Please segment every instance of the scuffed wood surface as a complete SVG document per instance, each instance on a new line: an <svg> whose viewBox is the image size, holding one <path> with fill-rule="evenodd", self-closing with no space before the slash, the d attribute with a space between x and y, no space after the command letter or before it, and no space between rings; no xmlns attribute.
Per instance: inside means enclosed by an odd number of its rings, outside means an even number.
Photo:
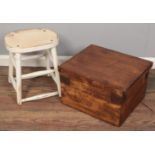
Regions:
<svg viewBox="0 0 155 155"><path fill-rule="evenodd" d="M0 130L155 130L155 70L150 72L152 73L149 76L149 81L148 86L147 93L144 100L138 106L121 127L115 127L104 122L94 118L84 113L78 111L62 104L61 103L58 97L52 97L45 99L25 103L21 106L16 104L16 96L14 90L7 80L8 68L6 67L0 67ZM24 80L23 85L23 92L24 96L28 96L35 95L39 93L45 93L51 90L55 91L56 87L54 83L51 78L47 77L40 77L28 80ZM37 68L31 69L33 68L25 68L23 72L27 73L33 70L38 70Z"/></svg>
<svg viewBox="0 0 155 155"><path fill-rule="evenodd" d="M59 68L60 72L65 73L71 77L73 78L74 77L79 78L81 77L87 79L87 81L93 81L97 82L97 85L103 86L107 86L111 88L116 89L120 91L127 92L131 85L138 80L141 75L146 71L150 69L152 65L152 63L143 59L122 53L109 49L102 47L100 47L95 45L91 45L86 48L70 59L62 64ZM96 85L96 83L93 84Z"/></svg>
<svg viewBox="0 0 155 155"><path fill-rule="evenodd" d="M94 45L91 45L86 48L70 59L59 66L62 94L61 102L64 104L79 110L97 118L110 123L116 126L121 126L130 114L134 109L144 98L146 92L146 88L148 77L149 70L151 70L152 62L148 61L122 53Z"/></svg>

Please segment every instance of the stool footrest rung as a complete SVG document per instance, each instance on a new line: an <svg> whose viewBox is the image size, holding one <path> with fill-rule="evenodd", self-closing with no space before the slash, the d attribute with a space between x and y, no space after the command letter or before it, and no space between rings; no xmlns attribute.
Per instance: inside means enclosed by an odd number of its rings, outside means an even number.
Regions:
<svg viewBox="0 0 155 155"><path fill-rule="evenodd" d="M43 94L37 95L30 97L22 99L22 102L24 102L36 100L45 98L53 96L58 95L58 94L57 90L56 92L49 93L45 93Z"/></svg>
<svg viewBox="0 0 155 155"><path fill-rule="evenodd" d="M22 77L22 79L34 78L40 76L41 76L52 73L55 71L53 70L45 70L43 71L37 71L32 73L24 74L20 77Z"/></svg>

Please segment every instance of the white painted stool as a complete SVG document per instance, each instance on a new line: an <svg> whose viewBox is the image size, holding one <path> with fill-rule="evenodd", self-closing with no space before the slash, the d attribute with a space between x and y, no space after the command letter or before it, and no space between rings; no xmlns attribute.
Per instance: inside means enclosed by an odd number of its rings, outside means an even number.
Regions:
<svg viewBox="0 0 155 155"><path fill-rule="evenodd" d="M5 36L5 45L9 52L9 72L8 79L9 81L13 86L16 91L17 95L17 102L20 106L23 102L40 99L48 97L57 95L61 96L60 79L58 69L58 64L56 47L58 44L58 37L56 33L48 29L27 29L29 30L24 30L13 32L10 33ZM57 90L58 91L49 93L43 94L38 95L27 98L22 99L22 79L27 79L36 77L40 76L44 76L42 75L50 75L53 79L55 82L57 86ZM46 61L46 70L44 70L22 75L21 65L21 61L24 60L39 58L40 56L44 56ZM16 72L16 76L14 78L13 74L13 70L15 68ZM53 64L53 69L51 69L50 64L51 61ZM27 54L31 52L35 55L25 55ZM38 51L42 51L43 52L38 52Z"/></svg>

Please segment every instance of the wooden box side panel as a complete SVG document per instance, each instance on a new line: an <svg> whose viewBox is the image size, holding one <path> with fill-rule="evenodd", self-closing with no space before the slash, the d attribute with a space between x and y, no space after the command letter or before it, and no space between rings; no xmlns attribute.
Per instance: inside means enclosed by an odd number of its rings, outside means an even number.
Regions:
<svg viewBox="0 0 155 155"><path fill-rule="evenodd" d="M77 81L77 78L66 75L66 71L65 73L60 72L60 74L63 78L61 78L62 95L62 99L61 99L63 103L79 110L89 114L95 117L110 123L117 126L120 126L126 119L138 104L141 102L145 95L147 83L147 79L149 71L146 71L143 75L139 77L135 83L131 86L127 92L125 92L125 99L123 103L120 103L116 104L116 102L112 102L110 92L111 94L111 90L105 89L105 87L94 87L85 81L85 79L80 81L79 78ZM116 91L114 95L120 95ZM64 76L65 75L66 79Z"/></svg>
<svg viewBox="0 0 155 155"><path fill-rule="evenodd" d="M123 91L117 88L115 88L110 85L106 83L102 83L102 84L97 81L91 80L86 78L72 73L65 70L61 70L60 74L61 78L61 82L72 87L76 87L80 90L97 98L99 98L107 101L108 102L115 104L123 104L125 101L126 100L125 95Z"/></svg>
<svg viewBox="0 0 155 155"><path fill-rule="evenodd" d="M135 83L135 84L131 86L130 90L128 91L126 95L127 95L127 99L125 105L124 103L122 109L121 114L121 124L123 123L130 114L135 108L143 99L145 96L147 85L148 76L149 72L148 71L142 75Z"/></svg>
<svg viewBox="0 0 155 155"><path fill-rule="evenodd" d="M89 92L89 87L87 87L87 91L81 87L86 87L83 85L79 86L81 85L73 78L71 78L67 84L67 81L64 82L62 79L61 82L62 96L61 100L63 104L70 106L88 114L92 116L110 123L114 125L119 126L120 124L120 119L121 105L117 104L114 104L110 103L103 99L90 93Z"/></svg>

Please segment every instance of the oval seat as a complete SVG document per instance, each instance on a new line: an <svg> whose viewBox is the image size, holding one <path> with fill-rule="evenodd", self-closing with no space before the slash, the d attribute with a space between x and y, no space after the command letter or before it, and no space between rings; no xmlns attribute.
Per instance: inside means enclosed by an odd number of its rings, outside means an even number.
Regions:
<svg viewBox="0 0 155 155"><path fill-rule="evenodd" d="M10 33L5 36L5 41L6 47L10 50L14 52L26 52L35 50L40 48L41 51L42 47L41 49L42 46L44 50L46 46L48 48L49 48L57 46L58 42L58 37L56 33L55 32L48 29L26 29L28 30L23 30L12 32Z"/></svg>

